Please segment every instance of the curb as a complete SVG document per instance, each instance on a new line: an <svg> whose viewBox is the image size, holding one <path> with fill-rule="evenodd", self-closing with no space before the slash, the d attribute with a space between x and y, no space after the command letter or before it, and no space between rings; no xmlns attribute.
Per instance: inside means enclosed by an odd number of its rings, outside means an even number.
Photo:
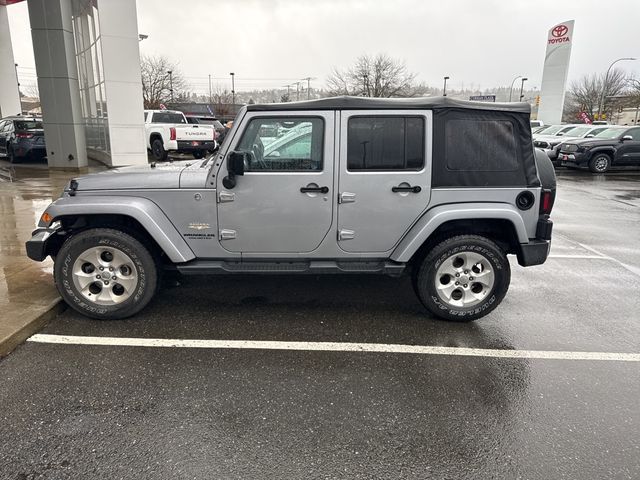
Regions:
<svg viewBox="0 0 640 480"><path fill-rule="evenodd" d="M30 337L41 329L51 320L66 309L66 305L60 297L45 307L44 311L33 318L27 321L16 330L10 332L4 336L0 337L0 358L4 357Z"/></svg>

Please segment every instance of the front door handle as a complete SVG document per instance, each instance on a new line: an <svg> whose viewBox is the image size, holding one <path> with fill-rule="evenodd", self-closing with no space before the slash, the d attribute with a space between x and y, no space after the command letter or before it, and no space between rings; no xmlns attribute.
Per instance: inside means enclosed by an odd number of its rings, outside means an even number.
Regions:
<svg viewBox="0 0 640 480"><path fill-rule="evenodd" d="M320 193L325 194L329 192L329 188L326 186L319 187L319 186L315 187L311 187L307 186L308 187L301 187L300 190L301 193Z"/></svg>
<svg viewBox="0 0 640 480"><path fill-rule="evenodd" d="M421 192L421 187L419 186L395 186L391 188L392 192L406 192L417 193Z"/></svg>

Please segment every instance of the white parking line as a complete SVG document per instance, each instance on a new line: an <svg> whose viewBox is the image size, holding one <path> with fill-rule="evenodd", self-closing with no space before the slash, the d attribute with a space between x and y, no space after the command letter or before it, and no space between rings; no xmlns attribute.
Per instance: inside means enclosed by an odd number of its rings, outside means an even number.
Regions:
<svg viewBox="0 0 640 480"><path fill-rule="evenodd" d="M75 345L188 348L213 349L243 349L311 351L356 352L439 355L530 359L577 360L640 362L640 354L628 353L560 351L513 350L412 345L365 343L268 341L233 340L168 339L152 338L130 338L56 335L48 334L36 334L29 338L28 342Z"/></svg>
<svg viewBox="0 0 640 480"><path fill-rule="evenodd" d="M611 257L595 255L576 255L550 254L547 258L554 259L599 259L603 260L614 261Z"/></svg>

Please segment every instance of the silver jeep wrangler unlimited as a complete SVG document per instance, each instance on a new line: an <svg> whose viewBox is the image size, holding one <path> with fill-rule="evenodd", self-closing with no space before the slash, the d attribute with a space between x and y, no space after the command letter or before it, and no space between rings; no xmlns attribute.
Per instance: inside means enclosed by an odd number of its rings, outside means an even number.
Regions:
<svg viewBox="0 0 640 480"><path fill-rule="evenodd" d="M40 262L49 255L55 260L54 279L60 294L71 307L88 316L104 320L132 316L147 305L158 289L160 272L169 269L185 274L248 273L382 273L397 276L409 272L417 295L430 314L446 320L467 321L482 317L497 307L506 294L510 280L509 254L515 254L521 266L539 265L547 259L553 223L549 220L556 188L554 169L545 153L533 149L529 121L529 105L467 102L448 98L384 99L341 97L293 103L244 106L219 150L207 159L118 169L71 179L62 196L47 208L26 247L29 257Z"/></svg>

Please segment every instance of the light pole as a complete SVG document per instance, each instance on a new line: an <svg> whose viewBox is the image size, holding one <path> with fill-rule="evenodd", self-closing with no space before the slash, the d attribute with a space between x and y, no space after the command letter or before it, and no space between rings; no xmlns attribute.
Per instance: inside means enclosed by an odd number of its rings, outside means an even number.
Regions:
<svg viewBox="0 0 640 480"><path fill-rule="evenodd" d="M601 119L601 115L602 111L605 94L608 86L607 84L610 71L614 64L620 61L633 60L637 59L633 57L622 57L612 62L609 67L606 73L603 84L601 97L598 106L598 119Z"/></svg>
<svg viewBox="0 0 640 480"><path fill-rule="evenodd" d="M167 71L167 72L169 76L170 84L170 95L171 101L173 104L174 100L174 94L172 80L172 74L173 72L171 70Z"/></svg>
<svg viewBox="0 0 640 480"><path fill-rule="evenodd" d="M447 80L451 79L450 78L449 76L445 76L443 77L444 79L443 92L443 96L447 96L446 91Z"/></svg>
<svg viewBox="0 0 640 480"><path fill-rule="evenodd" d="M520 74L513 79L510 89L509 100L510 103L512 100L512 93L513 87L515 83L515 81L522 77Z"/></svg>
<svg viewBox="0 0 640 480"><path fill-rule="evenodd" d="M232 108L235 115L235 74L234 72L230 72L231 79L232 85L232 91L231 89L232 97Z"/></svg>
<svg viewBox="0 0 640 480"><path fill-rule="evenodd" d="M526 80L527 82L528 78L524 77L520 80L522 80L521 85L519 101L522 101L523 99L523 87Z"/></svg>

